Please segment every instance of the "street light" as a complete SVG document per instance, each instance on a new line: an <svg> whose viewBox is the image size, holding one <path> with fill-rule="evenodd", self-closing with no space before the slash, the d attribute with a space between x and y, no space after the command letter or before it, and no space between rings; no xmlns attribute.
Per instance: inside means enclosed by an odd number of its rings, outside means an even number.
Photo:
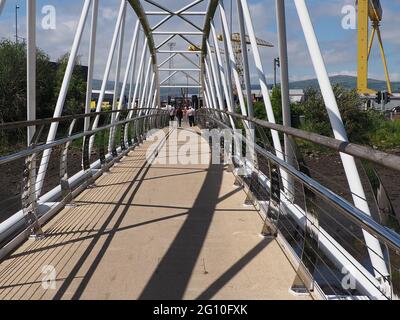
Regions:
<svg viewBox="0 0 400 320"><path fill-rule="evenodd" d="M16 35L15 33L16 40L16 44L18 44L18 11L20 8L21 7L17 4L15 8L15 19Z"/></svg>
<svg viewBox="0 0 400 320"><path fill-rule="evenodd" d="M274 59L274 86L276 89L277 85L277 68L280 68L280 59L279 57Z"/></svg>

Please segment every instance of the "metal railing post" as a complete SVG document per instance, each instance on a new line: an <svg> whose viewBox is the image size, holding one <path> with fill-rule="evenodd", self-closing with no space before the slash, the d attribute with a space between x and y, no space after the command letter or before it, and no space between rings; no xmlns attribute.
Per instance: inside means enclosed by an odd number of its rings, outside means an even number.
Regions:
<svg viewBox="0 0 400 320"><path fill-rule="evenodd" d="M71 145L72 141L69 141L64 145L63 150L60 159L60 180L61 192L63 201L67 202L71 202L73 200L71 187L69 183L68 166L68 152ZM74 119L71 123L68 134L69 139L72 135L77 121Z"/></svg>

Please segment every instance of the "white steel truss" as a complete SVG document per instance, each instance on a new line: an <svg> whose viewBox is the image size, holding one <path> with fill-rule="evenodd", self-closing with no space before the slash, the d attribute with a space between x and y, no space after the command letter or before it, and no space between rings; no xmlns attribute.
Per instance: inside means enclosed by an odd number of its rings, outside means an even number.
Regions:
<svg viewBox="0 0 400 320"><path fill-rule="evenodd" d="M96 108L97 113L102 110L104 100L114 61L116 61L112 109L118 111L111 117L111 123L116 123L123 106L125 91L129 91L127 107L141 107L140 114L152 114L162 107L161 100L162 88L185 88L199 89L205 108L235 113L239 109L242 116L254 117L254 113L251 95L251 81L250 58L247 52L247 40L249 40L258 80L263 96L267 119L271 124L276 122L265 72L249 7L248 0L236 0L237 16L242 49L244 89L242 83L231 37L231 33L223 0L196 0L188 3L178 10L170 10L159 0L121 0L112 38L109 44L109 49ZM85 110L89 114L93 90L93 71L96 55L96 49L99 6L99 0L84 0L63 80L54 110L54 119L62 116L69 85L73 72L90 10L92 9L88 66L87 90ZM305 0L294 0L295 5L323 96L334 134L337 139L347 143L348 138L332 88L324 61ZM36 79L35 58L36 38L36 0L27 0L27 58L28 62L27 75L28 101L27 106L28 120L35 120ZM369 251L369 255L374 271L367 280L361 278L359 272L355 269L352 274L363 286L364 292L381 299L374 284L385 285L385 277L389 274L380 244L375 237L364 230L363 234ZM290 108L288 100L288 69L287 46L285 23L284 0L276 0L280 58L282 65L281 71L284 124L290 127ZM354 196L354 205L367 215L371 215L354 157L341 154L343 164L350 188ZM37 199L42 195L43 184L48 168L51 150L47 149L43 154L37 177L36 187ZM289 152L286 138L284 147L277 131L271 130L273 146L279 159L290 162L285 155ZM334 252L334 261L343 267L345 259L351 260L352 256L343 249L338 254L337 249L325 245L328 254ZM184 23L184 30L178 31L163 29L172 18ZM56 138L59 124L55 122L51 126L47 139L47 144L51 144ZM177 39L182 41L181 48L167 51L163 49L169 42ZM132 10L138 18L133 25L127 25L126 13ZM90 121L85 121L85 132L96 129L99 124L99 115L90 127ZM183 84L178 81L165 84L181 74L194 83ZM286 190L291 190L291 180L282 169L283 184ZM164 68L166 64L177 57L182 60L176 68ZM124 34L126 30L133 31L130 45L126 46L124 42ZM113 151L115 126L110 133L109 152ZM128 47L128 63L123 66L122 55ZM31 140L36 128L30 128L27 139ZM6 1L0 0L0 15L4 9ZM145 10L146 5L150 5L162 11ZM203 18L203 24L194 23L192 18ZM162 71L171 73L165 78L159 78ZM219 32L223 35L223 50L221 50ZM153 19L162 16L162 20L151 25ZM219 16L221 31L215 22ZM128 118L135 117L134 111L130 111ZM206 8L194 9L198 5L206 5ZM231 118L231 128L237 126ZM188 44L195 49L185 48ZM125 132L125 142L129 138ZM95 143L92 136L91 146ZM235 87L238 100L235 99ZM122 79L122 87L120 92L120 83Z"/></svg>

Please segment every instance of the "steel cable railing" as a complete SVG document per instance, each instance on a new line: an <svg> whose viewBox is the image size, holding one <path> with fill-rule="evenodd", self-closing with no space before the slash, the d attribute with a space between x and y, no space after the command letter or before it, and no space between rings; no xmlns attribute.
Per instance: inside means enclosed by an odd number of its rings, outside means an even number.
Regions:
<svg viewBox="0 0 400 320"><path fill-rule="evenodd" d="M246 124L251 123L255 129L254 161L244 157L248 145L252 143L247 132L240 138L245 141L242 145L243 150L228 151L236 170L246 168L239 178L251 195L250 200L257 204L260 208L265 208L266 222L270 226L269 231L276 229L293 250L298 259L312 277L311 283L315 282L327 297L333 296L338 297L344 296L353 298L364 295L372 299L395 299L399 297L400 276L400 236L395 224L385 225L362 212L344 198L310 177L310 173L315 173L303 160L299 161L299 154L295 139L309 142L326 147L334 151L343 152L393 170L400 171L400 158L364 147L313 134L299 130L285 127L227 112L211 109L202 109L197 116L197 121L203 129L225 129L233 131L231 126L232 118L236 128L246 128ZM286 134L292 137L292 148L296 149L295 168L278 157L278 153L272 146L269 130L274 130L281 135ZM364 230L378 240L385 253L382 258L377 251L366 244ZM381 258L388 267L389 274L385 274L375 268L368 258L371 254ZM271 213L274 195L273 188L280 190L277 201L279 202L278 212L276 216ZM286 189L282 172L286 172L294 181L293 190ZM278 179L271 174L273 167L277 167ZM397 226L400 226L400 221L396 220ZM378 205L376 211L382 210Z"/></svg>
<svg viewBox="0 0 400 320"><path fill-rule="evenodd" d="M0 155L0 167L7 168L18 181L19 190L15 190L15 182L8 179L1 180L4 188L14 192L0 192L0 256L4 256L9 250L8 246L15 238L19 241L25 236L40 235L40 227L44 220L72 201L74 193L94 183L96 177L111 166L121 157L141 143L146 140L146 136L151 130L163 128L169 124L169 116L167 112L160 109L152 110L146 115L131 117L131 113L150 110L129 109L61 117L61 118L0 124L0 131L2 135L12 136L16 130L23 130L29 127L38 127L32 145L27 149L23 142L15 143L14 147ZM56 122L60 124L60 129L56 138L49 143L44 142L51 124ZM40 160L44 160L45 156L49 161L49 166L46 174L39 180L37 176ZM99 125L96 129L84 131L84 121L90 118L90 124L95 118L100 118ZM110 132L114 128L113 149L110 154L107 148ZM110 114L119 112L119 121L109 125ZM94 137L94 146L89 155L88 145L91 137ZM43 185L42 189L37 187Z"/></svg>

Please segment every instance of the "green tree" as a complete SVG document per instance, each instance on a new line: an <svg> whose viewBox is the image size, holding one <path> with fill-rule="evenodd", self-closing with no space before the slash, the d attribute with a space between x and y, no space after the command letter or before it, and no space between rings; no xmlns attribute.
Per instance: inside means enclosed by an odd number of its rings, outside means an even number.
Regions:
<svg viewBox="0 0 400 320"><path fill-rule="evenodd" d="M365 111L360 107L364 104L356 90L349 90L340 85L335 85L333 89L346 130L350 141L358 143L367 144L371 144L371 135L381 124L384 118L376 112L372 110ZM305 117L305 123L302 127L302 129L323 135L333 137L333 133L325 105L323 97L320 91L313 88L306 90L304 102L299 109Z"/></svg>
<svg viewBox="0 0 400 320"><path fill-rule="evenodd" d="M282 124L282 104L281 91L279 87L275 87L277 88L272 89L271 96L271 101L274 112L275 117L278 124ZM264 102L258 102L254 103L254 114L255 118L263 120L267 120L268 118L266 113L265 106Z"/></svg>
<svg viewBox="0 0 400 320"><path fill-rule="evenodd" d="M72 76L69 85L68 92L64 106L64 115L71 115L81 113L84 111L84 106L86 94L86 79L80 63L79 59L78 59ZM56 97L58 96L63 80L67 65L68 64L69 54L64 54L57 62L57 68L55 76L55 80L54 93Z"/></svg>
<svg viewBox="0 0 400 320"><path fill-rule="evenodd" d="M26 78L26 46L23 42L17 44L8 40L0 41L0 122L6 122L21 121L26 120L26 114L27 96L26 89L27 85ZM49 58L42 50L38 49L37 54L37 114L38 118L49 117L54 105L54 78L55 72L51 65Z"/></svg>

